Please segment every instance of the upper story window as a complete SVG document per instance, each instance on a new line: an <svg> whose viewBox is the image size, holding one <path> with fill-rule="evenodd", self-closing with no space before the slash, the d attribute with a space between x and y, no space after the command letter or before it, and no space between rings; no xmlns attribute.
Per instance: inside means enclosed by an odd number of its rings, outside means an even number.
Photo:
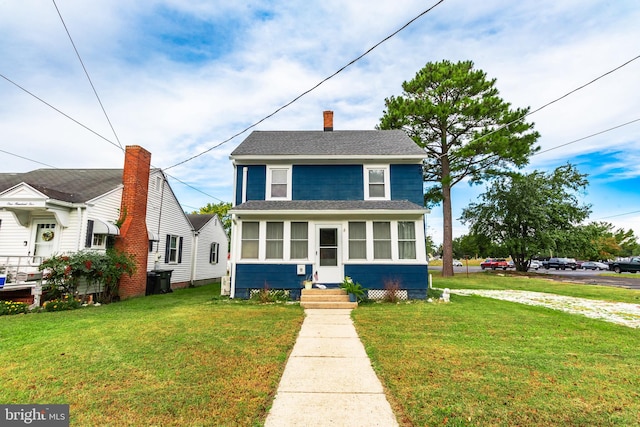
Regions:
<svg viewBox="0 0 640 427"><path fill-rule="evenodd" d="M364 168L365 200L377 199L390 200L389 175L389 166L372 166L365 166Z"/></svg>
<svg viewBox="0 0 640 427"><path fill-rule="evenodd" d="M286 200L291 200L291 166L282 166L274 167L267 167L267 183L266 196L267 200L277 199Z"/></svg>

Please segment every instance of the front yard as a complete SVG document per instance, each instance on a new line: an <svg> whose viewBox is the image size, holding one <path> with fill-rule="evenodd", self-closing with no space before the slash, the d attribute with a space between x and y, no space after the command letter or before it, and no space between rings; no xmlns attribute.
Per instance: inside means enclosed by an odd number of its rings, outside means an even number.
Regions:
<svg viewBox="0 0 640 427"><path fill-rule="evenodd" d="M70 403L71 425L261 425L272 402L281 375L303 319L303 310L297 305L253 303L215 299L218 288L207 286L79 310L0 317L0 403ZM451 295L451 304L419 302L392 304L365 304L352 312L356 328L402 425L515 425L624 426L640 424L640 330L542 308L485 298ZM640 292L611 288L553 283L546 281L481 274L449 279L434 278L435 287L539 290L573 296L640 303Z"/></svg>

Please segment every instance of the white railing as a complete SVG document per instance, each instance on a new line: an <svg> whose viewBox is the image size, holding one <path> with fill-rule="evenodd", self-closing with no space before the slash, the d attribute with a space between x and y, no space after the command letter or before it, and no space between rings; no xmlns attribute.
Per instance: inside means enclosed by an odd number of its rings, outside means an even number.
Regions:
<svg viewBox="0 0 640 427"><path fill-rule="evenodd" d="M42 280L42 272L38 269L44 258L40 256L14 256L0 255L0 274L6 276L5 284L22 284L28 282L36 282Z"/></svg>

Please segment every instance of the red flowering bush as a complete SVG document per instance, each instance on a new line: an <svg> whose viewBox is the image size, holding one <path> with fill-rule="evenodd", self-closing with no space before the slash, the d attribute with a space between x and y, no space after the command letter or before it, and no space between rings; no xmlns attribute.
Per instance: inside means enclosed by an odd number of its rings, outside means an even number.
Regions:
<svg viewBox="0 0 640 427"><path fill-rule="evenodd" d="M118 294L118 284L120 277L124 274L132 275L137 269L132 255L109 248L106 253L83 251L68 255L55 255L45 260L39 267L43 272L43 279L47 280L44 287L48 298L59 299L64 296L74 295L78 292L80 284L87 287L81 290L96 290L96 292L85 292L89 293L97 293L100 300L104 302L109 301Z"/></svg>

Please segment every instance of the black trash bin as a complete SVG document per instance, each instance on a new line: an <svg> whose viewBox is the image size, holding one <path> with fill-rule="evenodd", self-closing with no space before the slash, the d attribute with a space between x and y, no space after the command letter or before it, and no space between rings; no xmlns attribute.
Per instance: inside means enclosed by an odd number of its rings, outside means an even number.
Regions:
<svg viewBox="0 0 640 427"><path fill-rule="evenodd" d="M152 270L147 272L147 278L146 295L168 293L172 292L171 285L171 280L172 270Z"/></svg>

